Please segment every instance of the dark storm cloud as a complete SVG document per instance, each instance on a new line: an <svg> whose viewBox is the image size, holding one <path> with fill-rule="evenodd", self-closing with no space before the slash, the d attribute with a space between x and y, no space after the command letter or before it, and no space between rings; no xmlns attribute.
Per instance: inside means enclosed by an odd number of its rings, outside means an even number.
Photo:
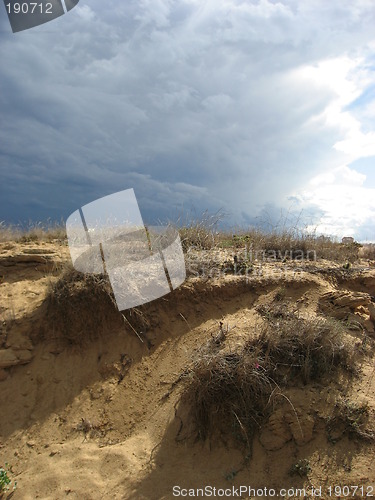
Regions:
<svg viewBox="0 0 375 500"><path fill-rule="evenodd" d="M148 218L172 215L189 207L203 210L222 207L241 223L256 217L267 203L285 207L289 205L288 197L300 189L315 175L342 162L342 155L332 147L345 136L346 127L326 119L324 112L337 98L335 89L319 81L307 78L302 68L317 65L319 61L343 56L355 58L369 51L368 45L373 37L374 11L370 2L286 2L196 1L147 0L125 2L118 0L81 2L68 14L42 27L1 38L0 110L1 186L2 191L0 219L67 216L79 206L115 191L134 187L141 208Z"/></svg>

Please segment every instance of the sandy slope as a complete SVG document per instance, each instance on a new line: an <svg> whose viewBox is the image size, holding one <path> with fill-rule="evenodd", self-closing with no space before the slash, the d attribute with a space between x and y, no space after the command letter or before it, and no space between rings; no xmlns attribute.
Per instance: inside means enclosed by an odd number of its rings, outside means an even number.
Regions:
<svg viewBox="0 0 375 500"><path fill-rule="evenodd" d="M129 316L137 331L141 332L140 323L149 324L139 340L128 324L115 321L84 347L68 347L56 339L44 300L52 282L58 279L60 266L69 258L65 245L35 242L28 244L2 244L0 250L1 302L0 361L14 354L14 365L0 370L0 464L10 463L18 483L13 499L59 499L67 497L81 499L173 499L173 486L195 488L210 485L217 488L230 488L244 485L260 488L306 488L309 497L313 486L323 488L322 498L329 498L325 488L336 485L370 486L375 484L374 460L375 442L352 439L338 428L335 443L328 439L325 418L331 415L340 392L354 404L368 403L370 410L368 429L374 428L375 388L374 360L370 353L374 328L360 294L375 295L375 270L364 263L346 272L333 262L306 263L302 271L292 264L272 263L249 277L234 276L206 279L190 278L175 292L144 307L141 317ZM366 344L367 356L362 356L359 377L349 380L343 376L306 386L299 385L287 391L288 401L283 395L270 420L256 437L251 461L244 466L242 453L227 442L193 443L191 439L176 441L182 422L187 429L185 416L178 403L183 384L178 377L190 363L197 349L218 332L219 320L225 324L227 350L233 348L244 338L256 334L257 326L262 320L255 307L273 302L278 292L303 315L330 314L349 314L363 325L363 331L352 331L354 350ZM308 459L310 469L306 475L289 475L290 468L303 459ZM93 319L98 312L88 303L82 305L82 316ZM342 495L348 498L361 498L361 495Z"/></svg>

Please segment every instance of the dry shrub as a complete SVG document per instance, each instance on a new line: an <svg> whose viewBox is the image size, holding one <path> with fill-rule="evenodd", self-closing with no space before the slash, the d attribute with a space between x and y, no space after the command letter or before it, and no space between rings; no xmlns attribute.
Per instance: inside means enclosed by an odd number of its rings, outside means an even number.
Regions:
<svg viewBox="0 0 375 500"><path fill-rule="evenodd" d="M362 258L371 260L375 260L375 244L371 243L373 244L364 244L361 249L360 247L359 254L359 256Z"/></svg>
<svg viewBox="0 0 375 500"><path fill-rule="evenodd" d="M218 233L217 228L222 218L225 216L219 211L214 214L209 214L206 210L199 219L187 220L183 221L182 225L180 220L179 223L180 227L179 232L183 249L185 252L189 249L193 248L201 250L207 250L215 247L217 243L217 237Z"/></svg>
<svg viewBox="0 0 375 500"><path fill-rule="evenodd" d="M58 224L48 226L37 226L30 228L26 231L22 231L18 241L22 242L39 241L46 241L51 242L57 240L63 242L67 241L67 236L65 226Z"/></svg>
<svg viewBox="0 0 375 500"><path fill-rule="evenodd" d="M17 238L18 234L14 227L15 226L7 225L4 221L0 221L0 242L14 241Z"/></svg>
<svg viewBox="0 0 375 500"><path fill-rule="evenodd" d="M181 397L182 406L186 407L189 415L188 419L193 426L196 437L204 440L218 434L222 436L234 437L236 441L245 444L250 454L252 439L255 433L266 419L272 409L274 396L280 395L281 388L320 379L324 375L338 367L349 368L351 363L350 344L346 339L345 331L341 325L335 321L320 319L303 319L287 311L284 303L274 314L270 312L259 334L246 342L234 352L230 352L212 343L200 349L192 365L183 376L186 384Z"/></svg>
<svg viewBox="0 0 375 500"><path fill-rule="evenodd" d="M102 334L110 329L122 325L122 318L117 308L111 287L107 276L102 274L83 274L69 267L62 275L56 283L51 286L51 290L47 299L47 309L48 329L45 329L44 337L48 339L57 339L62 340L71 345L83 345L97 338Z"/></svg>
<svg viewBox="0 0 375 500"><path fill-rule="evenodd" d="M260 249L264 251L266 256L269 255L274 255L273 252L281 258L299 258L302 254L304 258L314 258L316 254L313 252L316 250L315 245L315 239L308 235L296 233L295 231L287 230L281 231L273 231L269 233L256 231L253 235L255 239L249 239L253 244L253 249Z"/></svg>
<svg viewBox="0 0 375 500"><path fill-rule="evenodd" d="M22 243L26 243L36 241L52 241L56 240L65 241L67 237L64 223L58 223L50 221L34 223L30 222L25 225L17 225L7 224L3 221L0 221L0 242L10 241L14 241Z"/></svg>
<svg viewBox="0 0 375 500"><path fill-rule="evenodd" d="M304 232L296 229L274 229L267 231L253 228L248 231L241 231L236 234L230 235L224 232L217 234L216 238L218 246L226 248L246 249L250 259L273 260L293 259L300 260L304 259L313 260L320 258L336 261L354 263L359 257L359 251L362 246L357 243L346 245L342 244L327 237L317 237L313 234Z"/></svg>
<svg viewBox="0 0 375 500"><path fill-rule="evenodd" d="M333 261L340 262L348 262L352 263L356 262L359 258L359 252L361 245L355 242L352 244L347 245L327 239L322 241L319 238L312 242L312 248L315 249L317 258L320 258Z"/></svg>

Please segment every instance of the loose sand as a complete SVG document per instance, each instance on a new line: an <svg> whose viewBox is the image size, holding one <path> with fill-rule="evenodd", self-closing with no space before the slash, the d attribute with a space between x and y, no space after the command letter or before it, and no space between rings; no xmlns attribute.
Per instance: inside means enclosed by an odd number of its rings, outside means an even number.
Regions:
<svg viewBox="0 0 375 500"><path fill-rule="evenodd" d="M346 272L337 264L325 261L304 264L270 263L248 277L231 275L204 279L191 277L176 291L126 316L127 322L115 311L110 311L105 328L94 332L97 315L102 314L84 294L80 303L82 314L79 334L90 339L82 345L66 346L45 299L69 258L66 246L57 242L18 244L9 242L0 244L0 350L4 359L14 359L14 365L0 370L0 465L10 464L18 484L12 499L102 499L173 499L173 486L190 489L208 486L226 489L242 485L260 489L252 498L261 498L265 488L306 488L308 498L312 487L322 487L322 498L329 498L327 487L344 485L368 488L375 485L375 445L373 441L349 435L343 427L327 433L327 420L333 413L340 394L351 406L368 404L369 414L366 433L375 428L375 367L372 352L373 326L364 294L375 295L375 269L362 261ZM179 398L184 384L178 380L199 348L218 332L220 320L226 333L226 349L233 349L245 338L255 334L262 319L256 306L271 304L278 293L304 317L322 314L350 317L352 323L358 319L358 329L350 330L354 349L366 351L359 359L359 374L349 379L342 375L304 386L299 384L287 391L268 422L255 436L252 459L244 465L242 452L229 442L196 442L176 439L185 415L179 413ZM307 471L291 475L291 468L308 463ZM362 498L361 490L348 496L343 489L341 498ZM290 494L289 499L303 497Z"/></svg>

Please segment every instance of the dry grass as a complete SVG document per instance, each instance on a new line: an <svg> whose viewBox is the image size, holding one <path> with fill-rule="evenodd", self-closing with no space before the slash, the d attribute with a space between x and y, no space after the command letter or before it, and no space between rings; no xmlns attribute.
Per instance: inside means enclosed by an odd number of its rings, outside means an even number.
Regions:
<svg viewBox="0 0 375 500"><path fill-rule="evenodd" d="M49 321L47 330L43 331L43 339L61 341L65 345L84 347L90 342L121 327L132 335L136 334L142 343L144 340L137 331L145 333L150 327L149 321L141 306L119 312L108 276L104 274L92 274L79 272L67 265L57 282L51 283L49 292L45 302L46 314Z"/></svg>
<svg viewBox="0 0 375 500"><path fill-rule="evenodd" d="M369 405L365 402L355 402L345 398L340 398L336 403L334 408L333 415L328 418L326 427L328 440L334 443L342 437L346 435L350 438L358 439L366 441L373 441L375 437L374 431L368 427L369 415Z"/></svg>
<svg viewBox="0 0 375 500"><path fill-rule="evenodd" d="M49 323L48 329L44 333L44 339L49 340L60 340L69 345L85 346L89 341L97 339L100 335L106 332L112 327L122 325L121 316L117 308L110 284L107 276L100 274L83 274L71 268L67 268L52 286L46 300L46 312Z"/></svg>
<svg viewBox="0 0 375 500"><path fill-rule="evenodd" d="M65 241L67 237L64 223L59 223L48 221L44 223L40 222L36 223L29 223L25 225L10 225L0 220L0 242L14 241L17 242L48 241L52 241L56 240Z"/></svg>
<svg viewBox="0 0 375 500"><path fill-rule="evenodd" d="M184 221L184 225L179 230L184 252L190 249L205 250L214 249L232 249L236 251L240 249L245 250L251 261L256 259L265 261L270 260L308 260L325 259L344 263L348 262L352 263L358 260L361 247L358 243L349 244L345 245L329 237L317 236L313 233L309 233L296 227L288 228L282 223L268 231L254 228L239 231L235 233L219 229L224 215L220 213L210 215L206 212L197 220ZM371 253L373 249L369 248L366 253Z"/></svg>
<svg viewBox="0 0 375 500"><path fill-rule="evenodd" d="M371 244L365 244L360 248L359 252L359 256L362 258L371 260L375 260L375 244L373 243Z"/></svg>
<svg viewBox="0 0 375 500"><path fill-rule="evenodd" d="M255 229L233 235L230 235L222 233L217 236L218 246L225 248L245 249L251 260L259 259L264 261L271 260L301 260L309 260L324 259L342 262L355 262L359 257L359 250L361 246L356 243L349 245L344 245L333 240L327 237L323 238L294 229L273 230L270 232L266 232Z"/></svg>
<svg viewBox="0 0 375 500"><path fill-rule="evenodd" d="M353 347L346 332L344 325L338 321L330 318L324 318L318 317L305 320L289 310L287 303L282 302L267 308L258 308L259 312L266 318L266 323L262 328L259 336L256 341L249 341L247 348L254 352L259 352L258 357L267 368L268 373L274 380L283 385L293 384L296 380L300 380L305 384L318 380L328 373L340 366L349 371L354 369Z"/></svg>
<svg viewBox="0 0 375 500"><path fill-rule="evenodd" d="M6 224L2 221L0 221L0 242L14 241L18 238L18 234L14 227Z"/></svg>
<svg viewBox="0 0 375 500"><path fill-rule="evenodd" d="M181 398L181 403L188 408L189 420L193 425L195 437L203 440L217 436L234 437L236 441L244 444L250 454L252 440L255 433L270 414L276 396L280 396L282 389L298 384L306 384L314 380L319 380L325 375L339 368L351 369L354 362L350 343L341 324L334 321L317 318L309 320L300 318L291 312L286 312L286 304L281 304L277 309L267 312L267 319L256 336L252 337L236 350L228 352L216 343L210 343L199 350L192 365L184 374L185 386Z"/></svg>
<svg viewBox="0 0 375 500"><path fill-rule="evenodd" d="M179 231L183 249L185 252L192 248L199 250L208 250L216 247L217 246L219 234L218 227L223 217L220 211L212 215L205 211L199 219L191 220L178 221Z"/></svg>
<svg viewBox="0 0 375 500"><path fill-rule="evenodd" d="M265 416L269 401L274 385L263 370L258 370L256 358L242 350L238 352L201 352L198 358L186 375L187 385L181 400L189 407L189 411L195 430L197 438L204 440L218 433L228 435L231 431L250 448L251 441L254 433L259 427Z"/></svg>
<svg viewBox="0 0 375 500"><path fill-rule="evenodd" d="M356 243L344 245L328 237L320 237L297 228L288 228L281 223L267 231L254 228L247 230L240 230L236 234L220 229L225 216L221 211L211 214L206 211L199 217L195 219L180 219L177 223L184 253L191 249L201 250L222 249L245 250L251 261L256 259L265 261L270 260L308 260L325 259L345 263L353 263L360 257L370 259L375 259L375 244L367 244L363 246ZM10 225L0 221L0 242L11 241L25 242L36 241L67 241L66 232L64 223L48 222L29 223L25 225Z"/></svg>

